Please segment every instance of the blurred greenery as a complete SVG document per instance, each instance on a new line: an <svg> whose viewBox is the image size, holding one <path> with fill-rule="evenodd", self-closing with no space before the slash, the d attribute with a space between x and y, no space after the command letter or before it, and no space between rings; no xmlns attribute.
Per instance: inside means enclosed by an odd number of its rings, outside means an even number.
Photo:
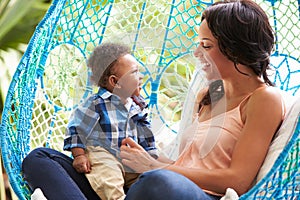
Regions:
<svg viewBox="0 0 300 200"><path fill-rule="evenodd" d="M51 4L51 0L0 0L0 70L0 113L2 117L2 112L6 94L11 79L19 61L24 52L24 50L29 42L32 35L35 30L35 28L44 16L46 12ZM2 166L1 171L0 180L0 195L1 199L16 199L15 195L10 193L11 190L8 188L6 176ZM2 164L2 159L0 159L1 163Z"/></svg>

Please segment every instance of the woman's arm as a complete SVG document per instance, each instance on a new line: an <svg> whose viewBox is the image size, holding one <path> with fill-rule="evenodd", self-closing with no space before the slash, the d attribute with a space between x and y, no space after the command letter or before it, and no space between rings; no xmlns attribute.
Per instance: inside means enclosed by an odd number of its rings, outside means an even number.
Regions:
<svg viewBox="0 0 300 200"><path fill-rule="evenodd" d="M128 137L123 140L120 149L120 156L122 160L122 163L131 168L135 170L136 172L141 173L154 169L162 168L168 165L167 163L164 163L164 159L156 159L146 152L144 148L134 141L132 138Z"/></svg>
<svg viewBox="0 0 300 200"><path fill-rule="evenodd" d="M225 193L226 188L233 188L240 194L245 193L251 186L264 160L273 137L275 133L282 121L283 112L282 107L282 102L280 94L273 88L266 88L268 89L258 91L253 94L246 105L245 109L242 113L242 117L245 121L245 125L240 137L238 140L233 152L231 164L229 168L225 169L208 170L188 169L185 167L170 165L165 168L174 171L186 176L202 188L214 191L218 193Z"/></svg>
<svg viewBox="0 0 300 200"><path fill-rule="evenodd" d="M268 89L258 91L252 95L242 113L242 117L245 121L245 125L240 137L233 151L232 160L230 167L226 169L216 169L212 170L196 169L192 169L185 166L168 165L153 159L139 146L134 143L124 140L124 144L121 148L121 157L123 158L122 162L132 168L140 172L148 171L152 169L163 168L171 170L181 174L185 176L194 182L203 189L214 191L218 193L225 193L225 190L230 187L234 189L240 194L245 193L251 186L263 162L268 150L271 141L282 120L282 103L280 94L274 89L268 87Z"/></svg>

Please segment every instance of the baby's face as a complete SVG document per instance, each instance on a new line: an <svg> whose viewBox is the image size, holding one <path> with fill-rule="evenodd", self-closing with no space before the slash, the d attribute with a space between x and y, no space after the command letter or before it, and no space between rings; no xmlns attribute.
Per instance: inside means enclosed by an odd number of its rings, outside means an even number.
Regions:
<svg viewBox="0 0 300 200"><path fill-rule="evenodd" d="M140 88L140 86L134 91L133 95L138 96L140 95L141 86Z"/></svg>
<svg viewBox="0 0 300 200"><path fill-rule="evenodd" d="M130 54L126 54L118 59L118 62L116 67L115 74L118 78L118 84L119 88L117 89L120 91L116 92L123 97L127 98L133 95L139 95L140 88L142 83L142 77L139 71L139 64L137 60L131 55Z"/></svg>

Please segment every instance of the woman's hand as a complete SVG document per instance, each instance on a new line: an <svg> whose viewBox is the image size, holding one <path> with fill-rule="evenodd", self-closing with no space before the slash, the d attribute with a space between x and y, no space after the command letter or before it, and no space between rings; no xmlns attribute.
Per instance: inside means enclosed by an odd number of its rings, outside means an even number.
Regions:
<svg viewBox="0 0 300 200"><path fill-rule="evenodd" d="M91 170L91 166L88 158L86 154L81 154L83 155L80 155L74 158L73 162L73 166L77 172L82 173L89 173Z"/></svg>
<svg viewBox="0 0 300 200"><path fill-rule="evenodd" d="M168 165L163 163L162 163L156 160L150 155L138 144L131 138L127 138L122 141L122 145L120 149L120 156L122 160L122 163L127 166L139 173L142 173L153 169L162 168Z"/></svg>

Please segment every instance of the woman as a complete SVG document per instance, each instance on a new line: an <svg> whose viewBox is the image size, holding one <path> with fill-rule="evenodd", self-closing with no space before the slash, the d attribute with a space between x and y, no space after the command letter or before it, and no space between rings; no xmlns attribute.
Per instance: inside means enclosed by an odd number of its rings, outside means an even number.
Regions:
<svg viewBox="0 0 300 200"><path fill-rule="evenodd" d="M234 188L240 195L246 192L251 187L267 153L270 143L284 116L284 109L279 91L273 87L265 72L269 67L269 60L274 42L274 36L266 15L258 5L250 0L232 0L212 5L204 11L199 31L200 44L194 54L201 62L208 79L221 79L212 83L207 93L201 93L197 96L201 98L194 121L184 134L180 147L181 153L176 161L171 163L164 162L162 158L154 159L140 146L129 138L123 140L120 155L124 164L138 172L143 173L137 182L131 186L125 199L161 199L170 199L174 200L181 199L219 199L225 192L226 188ZM63 162L66 176L59 177L54 173L48 174L48 178L43 184L44 189L50 187L49 179L58 181L64 179L65 185L70 181L68 192L72 194L73 199L83 199L84 194L88 199L93 199L93 194L87 197L92 190L83 175L76 172L72 167L72 161L69 157L67 162ZM26 164L31 167L38 157L47 157L47 159L59 158L55 167L62 165L60 160L67 160L66 156L56 151L48 155L44 148L33 151L26 159ZM35 164L35 173L39 175L39 166L46 163ZM24 171L24 177L28 176L29 172ZM57 198L62 195L56 192Z"/></svg>
<svg viewBox="0 0 300 200"><path fill-rule="evenodd" d="M274 41L273 31L264 12L257 4L250 0L230 1L216 3L204 11L199 31L200 44L194 54L203 64L203 70L211 77L213 72L218 71L222 81L214 82L215 91L211 91L201 101L198 115L191 126L187 128L181 143L181 153L176 161L171 164L166 164L147 155L144 150L129 138L124 140L120 155L124 164L139 172L145 172L135 184L128 191L126 199L190 199L219 199L225 192L226 188L232 188L240 195L246 193L251 187L267 153L272 138L283 120L284 108L279 91L273 87L271 82L268 78L266 71L269 67L269 61Z"/></svg>

